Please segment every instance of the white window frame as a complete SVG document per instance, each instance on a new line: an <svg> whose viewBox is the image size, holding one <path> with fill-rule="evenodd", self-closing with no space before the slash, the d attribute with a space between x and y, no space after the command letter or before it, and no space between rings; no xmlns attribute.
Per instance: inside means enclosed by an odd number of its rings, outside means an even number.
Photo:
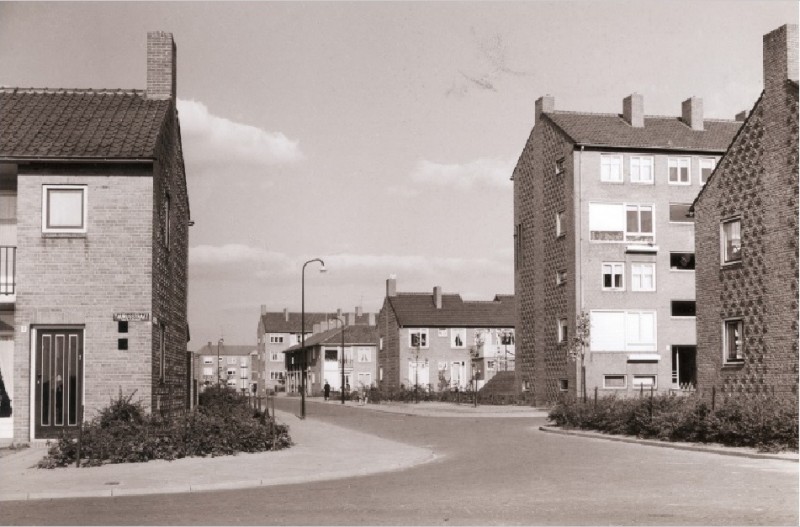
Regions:
<svg viewBox="0 0 800 527"><path fill-rule="evenodd" d="M744 362L745 352L745 346L746 342L744 332L744 321L743 317L734 317L724 319L722 323L723 364L741 364ZM736 358L730 358L728 351L729 346L728 337L728 325L731 323L736 323L741 328L739 337L740 345Z"/></svg>
<svg viewBox="0 0 800 527"><path fill-rule="evenodd" d="M679 157L668 157L668 183L671 185L685 185L683 186L691 185L691 168L692 166L691 157L686 157L683 156ZM686 180L682 181L680 177L681 171L682 168L686 168ZM672 168L676 168L677 172L676 172L678 179L673 181L672 174Z"/></svg>
<svg viewBox="0 0 800 527"><path fill-rule="evenodd" d="M694 273L696 270L696 253L693 251L670 251L669 255L670 257L670 272L682 272L680 273L690 272ZM683 269L676 267L672 267L672 257L677 254L691 254L695 259L695 269Z"/></svg>
<svg viewBox="0 0 800 527"><path fill-rule="evenodd" d="M641 156L637 155L635 156L630 156L630 182L637 184L645 184L650 185L654 184L655 179L654 174L654 167L655 165L653 156ZM647 161L646 165L649 165L649 179L642 179L641 172L643 161ZM634 161L636 162L636 168Z"/></svg>
<svg viewBox="0 0 800 527"><path fill-rule="evenodd" d="M657 289L657 282L656 275L657 271L655 262L631 262L631 291L638 292L655 292ZM642 267L649 266L652 270L652 289L646 289L641 287L641 280L639 280L638 285L636 279L637 275L635 267L638 266ZM639 276L643 276L642 273L638 273Z"/></svg>
<svg viewBox="0 0 800 527"><path fill-rule="evenodd" d="M603 376L603 389L610 390L623 390L627 389L627 375L623 374L607 374ZM611 377L616 378L622 378L623 382L623 386L607 386L607 379Z"/></svg>
<svg viewBox="0 0 800 527"><path fill-rule="evenodd" d="M623 156L619 154L601 154L600 167L600 181L606 183L624 183ZM612 179L611 168L613 166L611 163L612 159L614 161L618 170L618 178Z"/></svg>
<svg viewBox="0 0 800 527"><path fill-rule="evenodd" d="M282 360L279 357L279 353L274 351L270 353L270 361L274 362L278 362Z"/></svg>
<svg viewBox="0 0 800 527"><path fill-rule="evenodd" d="M626 203L624 207L625 223L625 229L624 236L627 242L629 237L635 236L644 237L648 236L651 237L653 242L655 241L655 231L656 221L654 204L630 203ZM629 210L627 209L636 207L637 219L637 223L638 231L628 231L628 224L627 217ZM651 216L651 231L648 232L642 231L642 211L649 209Z"/></svg>
<svg viewBox="0 0 800 527"><path fill-rule="evenodd" d="M213 376L213 368L211 367L203 367L203 376Z"/></svg>
<svg viewBox="0 0 800 527"><path fill-rule="evenodd" d="M214 361L214 357L206 356L204 356L203 359L203 364L206 365L213 365Z"/></svg>
<svg viewBox="0 0 800 527"><path fill-rule="evenodd" d="M437 331L438 338L439 337L447 338L449 334L448 328L440 328Z"/></svg>
<svg viewBox="0 0 800 527"><path fill-rule="evenodd" d="M372 363L372 349L368 347L359 347L357 352L358 354L358 363Z"/></svg>
<svg viewBox="0 0 800 527"><path fill-rule="evenodd" d="M738 264L742 262L743 243L742 242L742 221L740 216L736 216L720 221L720 257L721 265L725 266ZM726 258L726 248L727 236L725 230L725 226L734 223L739 223L739 245L738 258L730 260Z"/></svg>
<svg viewBox="0 0 800 527"><path fill-rule="evenodd" d="M651 385L654 391L658 388L658 374L633 374L632 377L632 387L635 389L640 389L640 386L643 386L647 389L649 389ZM652 378L653 380L652 384L646 384L642 382L644 379L648 379Z"/></svg>
<svg viewBox="0 0 800 527"><path fill-rule="evenodd" d="M88 185L61 184L44 184L42 187L42 233L66 233L83 234L87 233L88 225ZM79 227L48 227L49 207L49 201L48 199L50 190L77 190L82 192L82 225Z"/></svg>
<svg viewBox="0 0 800 527"><path fill-rule="evenodd" d="M602 262L601 267L601 289L604 291L625 291L625 267L624 262ZM610 267L612 282L612 286L608 287L605 286L606 267ZM613 285L614 281L614 277L618 273L621 277L621 286L617 287ZM619 273L614 272L619 269Z"/></svg>
<svg viewBox="0 0 800 527"><path fill-rule="evenodd" d="M556 237L561 237L565 236L566 232L565 227L565 211L561 210L556 212L555 224L556 226Z"/></svg>
<svg viewBox="0 0 800 527"><path fill-rule="evenodd" d="M276 334L272 334L269 336L269 340L270 344L283 344L285 339L284 340L284 335Z"/></svg>
<svg viewBox="0 0 800 527"><path fill-rule="evenodd" d="M466 349L466 328L450 328L450 347L453 349ZM457 345L456 341L457 336L461 338L461 345Z"/></svg>
<svg viewBox="0 0 800 527"><path fill-rule="evenodd" d="M567 342L568 336L568 320L565 318L557 318L557 336L559 344L563 344Z"/></svg>
<svg viewBox="0 0 800 527"><path fill-rule="evenodd" d="M716 158L701 158L699 161L699 181L700 185L704 185L707 180L703 180L703 172L704 168L710 168L709 177L713 172L716 168L717 160Z"/></svg>
<svg viewBox="0 0 800 527"><path fill-rule="evenodd" d="M686 206L690 208L691 204L675 202L670 202L669 205L668 216L668 220L670 224L679 225L694 225L695 221L687 216L687 219L683 220L676 220L672 218L672 206Z"/></svg>
<svg viewBox="0 0 800 527"><path fill-rule="evenodd" d="M416 347L413 343L413 335L418 334L420 343L419 349L427 349L429 346L429 335L428 328L409 328L408 333L408 344L409 348L416 349ZM424 339L422 338L424 335Z"/></svg>
<svg viewBox="0 0 800 527"><path fill-rule="evenodd" d="M610 344L606 341L599 341L599 332L593 332L590 338L589 349L594 352L640 352L645 353L657 351L658 341L658 315L656 310L599 309L590 311L590 322L594 328L598 318L593 316L597 313L621 315L617 320L622 321L622 326L613 328L613 336L615 340ZM643 315L652 316L652 341L637 341L629 337L631 316L641 316ZM638 326L641 328L641 321Z"/></svg>
<svg viewBox="0 0 800 527"><path fill-rule="evenodd" d="M567 270L565 269L560 269L556 271L556 285L562 285L566 284L567 280Z"/></svg>

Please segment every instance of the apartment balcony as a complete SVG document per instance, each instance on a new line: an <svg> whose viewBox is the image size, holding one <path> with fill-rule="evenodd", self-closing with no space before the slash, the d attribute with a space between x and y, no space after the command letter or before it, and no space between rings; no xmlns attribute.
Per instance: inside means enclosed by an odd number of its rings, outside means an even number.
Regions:
<svg viewBox="0 0 800 527"><path fill-rule="evenodd" d="M0 303L15 302L16 286L16 246L0 246Z"/></svg>

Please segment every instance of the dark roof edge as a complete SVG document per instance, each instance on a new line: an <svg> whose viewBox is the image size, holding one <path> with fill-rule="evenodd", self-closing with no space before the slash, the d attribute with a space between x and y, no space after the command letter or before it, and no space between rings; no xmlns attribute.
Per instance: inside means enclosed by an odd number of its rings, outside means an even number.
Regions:
<svg viewBox="0 0 800 527"><path fill-rule="evenodd" d="M595 143L580 143L576 142L574 146L590 150L604 150L619 151L642 152L650 152L654 153L665 152L671 153L680 152L690 152L696 154L718 154L726 152L727 148L719 149L699 149L682 147L646 146L641 147L621 146L610 145Z"/></svg>
<svg viewBox="0 0 800 527"><path fill-rule="evenodd" d="M98 157L89 157L77 156L65 158L59 157L35 156L4 156L0 155L0 162L26 162L71 163L96 163L101 164L105 163L109 164L132 163L146 163L151 164L155 162L156 158L120 158Z"/></svg>
<svg viewBox="0 0 800 527"><path fill-rule="evenodd" d="M752 107L744 122L741 125L732 139L721 159L708 179L698 193L689 209L689 214L694 217L695 207L699 200L714 178L720 168L726 161L728 152L731 147L737 140L755 113L755 109L759 106L765 94L764 89Z"/></svg>
<svg viewBox="0 0 800 527"><path fill-rule="evenodd" d="M475 329L486 328L502 328L515 327L515 323L506 324L468 324L464 325L460 324L457 325L453 324L442 325L436 324L428 324L424 325L420 324L412 324L402 325L398 324L399 327L404 328L459 328Z"/></svg>

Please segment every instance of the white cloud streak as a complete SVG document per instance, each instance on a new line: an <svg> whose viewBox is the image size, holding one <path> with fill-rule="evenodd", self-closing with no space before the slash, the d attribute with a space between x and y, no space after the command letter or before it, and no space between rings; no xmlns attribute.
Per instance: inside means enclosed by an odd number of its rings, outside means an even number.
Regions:
<svg viewBox="0 0 800 527"><path fill-rule="evenodd" d="M297 141L287 138L283 133L266 131L257 127L236 122L212 114L202 102L191 100L178 100L177 104L179 112L184 146L194 161L206 163L213 162L236 162L257 165L273 165L291 163L302 160L304 156Z"/></svg>
<svg viewBox="0 0 800 527"><path fill-rule="evenodd" d="M514 162L500 159L481 158L464 164L445 164L424 160L419 160L411 174L411 178L415 183L429 184L465 190L475 187L504 188L511 188L510 178L513 173Z"/></svg>

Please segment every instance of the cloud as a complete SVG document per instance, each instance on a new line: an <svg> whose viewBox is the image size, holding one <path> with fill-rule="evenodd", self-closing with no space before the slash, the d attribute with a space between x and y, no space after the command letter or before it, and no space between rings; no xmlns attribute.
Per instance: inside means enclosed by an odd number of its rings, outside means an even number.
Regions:
<svg viewBox="0 0 800 527"><path fill-rule="evenodd" d="M505 160L485 158L480 158L476 160L462 164L444 164L423 160L418 162L411 174L411 179L417 183L430 184L465 190L478 186L497 188L507 188L511 186L510 180L514 167L514 162Z"/></svg>
<svg viewBox="0 0 800 527"><path fill-rule="evenodd" d="M256 165L273 165L291 163L302 160L304 156L297 141L289 139L282 132L269 132L257 127L236 122L212 114L202 102L191 100L178 100L177 104L180 117L182 138L188 156L192 161L206 163L223 162L227 164L234 162Z"/></svg>
<svg viewBox="0 0 800 527"><path fill-rule="evenodd" d="M190 264L202 266L224 266L232 264L243 265L251 264L276 266L280 268L287 268L291 265L291 261L285 254L242 244L226 244L221 246L205 245L199 245L189 249L189 260Z"/></svg>

